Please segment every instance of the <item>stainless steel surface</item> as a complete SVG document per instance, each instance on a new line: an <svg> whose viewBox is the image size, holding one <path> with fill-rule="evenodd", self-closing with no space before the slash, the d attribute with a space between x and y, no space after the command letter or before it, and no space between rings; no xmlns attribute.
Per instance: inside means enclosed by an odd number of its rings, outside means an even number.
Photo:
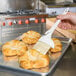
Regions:
<svg viewBox="0 0 76 76"><path fill-rule="evenodd" d="M73 0L74 3L76 3L76 0Z"/></svg>
<svg viewBox="0 0 76 76"><path fill-rule="evenodd" d="M61 62L60 60L60 63L58 67L53 75L54 76L76 76L76 43L72 43L67 50L68 50L64 57L63 58ZM50 74L49 76L51 76Z"/></svg>
<svg viewBox="0 0 76 76"><path fill-rule="evenodd" d="M74 1L72 0L56 0L56 3L66 3L64 4L68 3L72 3Z"/></svg>
<svg viewBox="0 0 76 76"><path fill-rule="evenodd" d="M24 33L29 30L33 30L38 32L42 34L46 31L46 20L47 15L45 14L39 14L41 15L37 14L39 15L35 15L23 16L18 16L20 15L16 16L2 16L0 22L1 20L0 32L0 36L1 34L0 39L0 43L2 43L2 44L10 40L14 39L19 36L23 34ZM29 22L27 25L25 22L27 19ZM38 19L38 23L35 23L35 20ZM41 22L42 18L43 20L44 18L45 22ZM12 23L10 26L9 23L12 22ZM5 25L2 24L5 23ZM20 20L20 25L19 23Z"/></svg>
<svg viewBox="0 0 76 76"><path fill-rule="evenodd" d="M56 2L56 0L40 0L46 4L55 4Z"/></svg>
<svg viewBox="0 0 76 76"><path fill-rule="evenodd" d="M18 10L31 9L35 9L35 8L37 5L37 0L0 0L0 12L15 11Z"/></svg>
<svg viewBox="0 0 76 76"><path fill-rule="evenodd" d="M64 10L68 7L59 7L53 6L55 7L49 6L46 8L46 13L50 15L51 16L55 16L59 15L63 13L63 9ZM76 14L76 7L71 7L67 6L69 7L69 11L71 12L75 12Z"/></svg>
<svg viewBox="0 0 76 76"><path fill-rule="evenodd" d="M55 4L62 4L62 3L66 5L67 4L73 3L73 0L40 0L42 1L46 4L52 5Z"/></svg>
<svg viewBox="0 0 76 76"><path fill-rule="evenodd" d="M0 68L3 68L7 70L5 71L9 71L9 70L13 72L16 70L17 75L18 73L17 72L21 73L19 72L24 73L25 73L25 76L28 76L26 75L31 76L44 76L51 75L52 74L52 70L53 72L58 63L61 59L65 53L71 42L71 39L66 38L56 37L60 39L63 45L62 51L58 53L54 54L51 55L51 59L50 64L47 70L46 71L46 72L41 71L40 73L40 71L36 72L36 69L33 71L22 69L19 67L18 62L12 62L14 61L10 62L4 61L2 54L1 52L0 55ZM42 68L45 69L47 68ZM41 69L40 68L40 70L41 70Z"/></svg>

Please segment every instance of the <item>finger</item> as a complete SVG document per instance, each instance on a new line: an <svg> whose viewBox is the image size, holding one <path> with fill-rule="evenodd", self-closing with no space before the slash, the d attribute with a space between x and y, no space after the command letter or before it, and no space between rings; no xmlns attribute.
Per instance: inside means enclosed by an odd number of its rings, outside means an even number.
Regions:
<svg viewBox="0 0 76 76"><path fill-rule="evenodd" d="M76 30L76 26L75 25L71 25L71 28L72 30Z"/></svg>
<svg viewBox="0 0 76 76"><path fill-rule="evenodd" d="M62 27L62 23L59 23L58 27L61 28Z"/></svg>
<svg viewBox="0 0 76 76"><path fill-rule="evenodd" d="M66 27L66 29L71 29L71 25L68 23L67 23L63 25L65 26L63 27Z"/></svg>
<svg viewBox="0 0 76 76"><path fill-rule="evenodd" d="M65 30L67 29L71 29L71 25L69 23L61 22L58 27Z"/></svg>
<svg viewBox="0 0 76 76"><path fill-rule="evenodd" d="M66 13L68 14L56 16L58 17L55 19L59 20L57 19L64 20L69 20L71 16L71 12Z"/></svg>
<svg viewBox="0 0 76 76"><path fill-rule="evenodd" d="M68 30L68 27L65 22L64 24L63 22L62 29L66 30L67 28Z"/></svg>
<svg viewBox="0 0 76 76"><path fill-rule="evenodd" d="M57 26L62 29L66 29L66 26L64 26L64 23L61 23Z"/></svg>

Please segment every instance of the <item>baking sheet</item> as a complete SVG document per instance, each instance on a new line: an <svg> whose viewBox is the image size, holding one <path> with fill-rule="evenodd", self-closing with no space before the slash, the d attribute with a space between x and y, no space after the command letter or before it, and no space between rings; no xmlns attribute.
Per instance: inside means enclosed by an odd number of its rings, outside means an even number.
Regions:
<svg viewBox="0 0 76 76"><path fill-rule="evenodd" d="M40 75L40 76L45 76L50 74L52 74L56 67L59 62L63 56L66 53L67 49L69 46L72 40L71 38L62 38L62 37L55 37L61 40L62 44L63 47L61 52L58 52L58 53L53 53L51 55L50 63L49 66L45 67L45 68L40 68L40 69L32 69L32 70L26 70L26 69L23 69L19 67L19 65L17 61L6 61L3 58L2 52L0 51L0 67L6 68L6 70L8 70L11 69L11 71L14 71L16 70L20 72L24 72L25 73L25 76L29 75L28 76L34 76L35 75L35 76L38 75L39 76ZM26 75L26 74L28 74ZM1 50L1 49L0 49Z"/></svg>

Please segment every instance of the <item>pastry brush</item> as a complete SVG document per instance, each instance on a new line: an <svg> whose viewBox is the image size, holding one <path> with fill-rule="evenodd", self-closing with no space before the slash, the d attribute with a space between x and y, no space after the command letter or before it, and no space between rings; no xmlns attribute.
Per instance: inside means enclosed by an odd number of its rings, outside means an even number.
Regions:
<svg viewBox="0 0 76 76"><path fill-rule="evenodd" d="M54 48L54 43L52 39L51 38L53 33L60 22L62 20L57 20L56 23L51 27L53 28L51 28L46 32L45 33L38 41L34 46L33 49L35 49L41 53L45 55L48 51L50 48ZM69 8L66 8L63 13L64 14L66 14L68 12Z"/></svg>

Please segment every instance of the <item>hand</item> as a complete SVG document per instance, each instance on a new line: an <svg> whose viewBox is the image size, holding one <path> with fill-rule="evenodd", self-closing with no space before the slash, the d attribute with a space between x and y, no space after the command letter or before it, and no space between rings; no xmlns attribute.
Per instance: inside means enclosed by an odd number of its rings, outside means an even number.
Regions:
<svg viewBox="0 0 76 76"><path fill-rule="evenodd" d="M72 29L76 30L76 13L69 12L65 15L61 15L57 16L57 20L60 19L61 20L61 24L60 22L59 26L62 30L63 29Z"/></svg>

